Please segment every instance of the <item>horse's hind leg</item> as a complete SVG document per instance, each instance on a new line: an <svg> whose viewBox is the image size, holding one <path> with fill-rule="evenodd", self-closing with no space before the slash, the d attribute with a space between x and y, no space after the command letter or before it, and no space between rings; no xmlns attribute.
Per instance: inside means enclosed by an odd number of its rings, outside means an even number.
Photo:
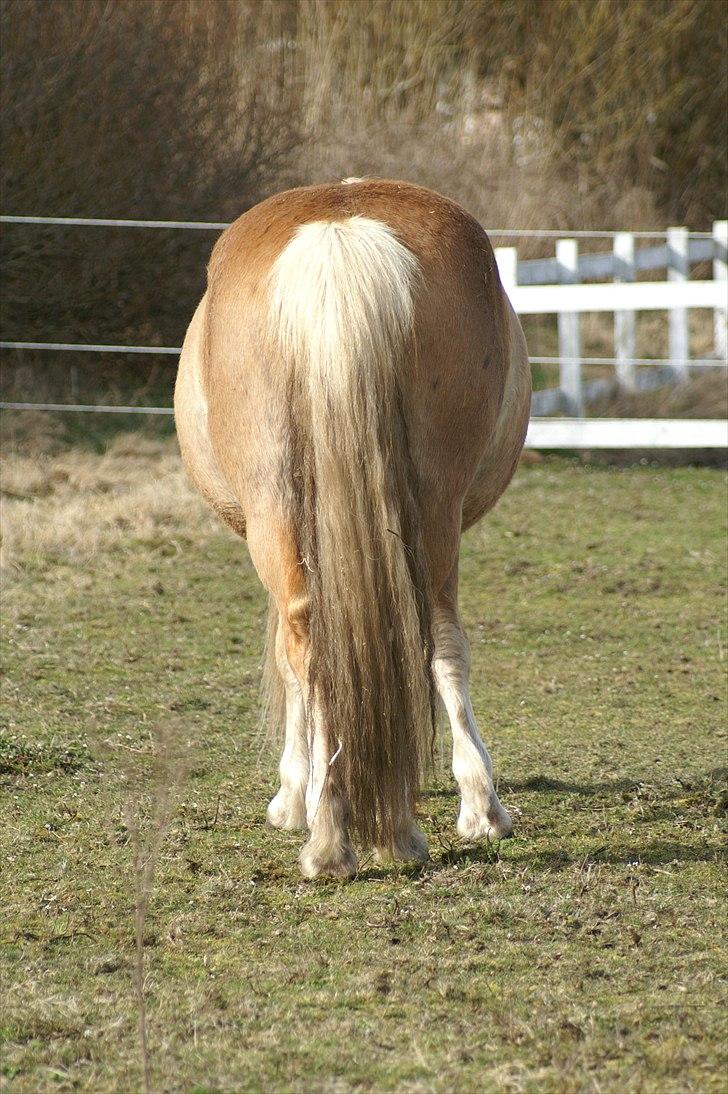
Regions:
<svg viewBox="0 0 728 1094"><path fill-rule="evenodd" d="M279 632L277 638L277 654L288 692L290 687L293 699L291 731L301 726L300 701L304 702L307 751L306 821L311 835L299 855L304 876L315 877L319 875L352 876L356 870L356 858L349 836L349 803L341 788L336 765L336 728L324 726L314 695L309 694L308 675L310 652L308 595L294 537L278 520L280 507L274 503L266 505L259 499L257 515L248 523L248 545L253 562L264 585L274 597L279 613ZM296 778L303 774L302 751L300 747L297 752ZM298 686L297 692L293 685L294 679Z"/></svg>
<svg viewBox="0 0 728 1094"><path fill-rule="evenodd" d="M284 829L306 829L306 792L309 779L309 756L304 699L301 686L288 660L285 645L284 628L279 618L275 642L275 661L285 687L285 744L279 767L281 784L280 789L268 806L267 817L271 826Z"/></svg>
<svg viewBox="0 0 728 1094"><path fill-rule="evenodd" d="M348 829L350 820L349 804L341 789L336 771L336 751L332 753L325 730L315 703L313 703L310 745L311 751L311 771L306 800L307 816L310 838L301 851L299 858L304 875L311 878L321 875L352 877L357 868L356 856L350 841Z"/></svg>
<svg viewBox="0 0 728 1094"><path fill-rule="evenodd" d="M461 808L457 825L459 834L466 839L501 838L510 835L512 828L510 816L500 803L493 784L491 758L479 734L469 694L469 649L457 607L457 562L443 589L437 598L433 618L434 655L433 672L436 685L448 713L453 735L453 772L461 792Z"/></svg>
<svg viewBox="0 0 728 1094"><path fill-rule="evenodd" d="M309 831L309 840L302 849L299 858L304 875L311 878L321 875L349 877L356 873L357 861L349 836L350 810L348 801L341 786L336 763L338 752L334 726L332 733L324 724L314 691L308 685L309 643L308 598L304 593L288 599L283 620L286 652L305 696L310 767L306 796L306 814Z"/></svg>

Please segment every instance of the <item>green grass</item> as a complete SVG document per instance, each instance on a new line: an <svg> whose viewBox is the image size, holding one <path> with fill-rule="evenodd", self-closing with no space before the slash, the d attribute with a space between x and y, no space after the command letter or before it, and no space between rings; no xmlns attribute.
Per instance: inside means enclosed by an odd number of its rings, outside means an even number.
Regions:
<svg viewBox="0 0 728 1094"><path fill-rule="evenodd" d="M185 773L159 861L145 932L145 986L154 1089L178 1091L725 1091L725 996L720 828L726 811L724 477L716 471L689 469L592 469L552 460L522 469L495 513L464 540L461 603L473 649L473 698L506 804L517 812L517 837L496 847L466 847L455 837L456 800L442 731L421 812L433 860L422 868L378 866L362 852L360 876L349 884L301 881L296 864L300 835L265 830L265 806L274 789L275 758L256 735L257 683L265 604L243 546L227 533L136 541L84 559L34 553L6 583L4 626L5 710L0 766L3 788L1 1082L9 1090L140 1090L142 1077L134 986L134 845L126 806L149 818L165 767L158 754L158 734L172 738Z"/></svg>

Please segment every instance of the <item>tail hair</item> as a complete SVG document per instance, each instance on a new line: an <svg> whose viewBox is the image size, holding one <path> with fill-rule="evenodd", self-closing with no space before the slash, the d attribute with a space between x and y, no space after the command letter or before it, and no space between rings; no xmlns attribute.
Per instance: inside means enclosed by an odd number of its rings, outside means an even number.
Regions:
<svg viewBox="0 0 728 1094"><path fill-rule="evenodd" d="M272 272L271 321L290 372L290 434L294 516L308 593L310 650L309 695L314 695L328 736L329 755L336 758L329 770L350 802L352 827L365 842L390 849L413 813L433 722L431 603L416 472L410 454L400 381L404 354L413 352L413 297L421 275L418 261L385 223L356 215L345 220L303 224L277 259Z"/></svg>

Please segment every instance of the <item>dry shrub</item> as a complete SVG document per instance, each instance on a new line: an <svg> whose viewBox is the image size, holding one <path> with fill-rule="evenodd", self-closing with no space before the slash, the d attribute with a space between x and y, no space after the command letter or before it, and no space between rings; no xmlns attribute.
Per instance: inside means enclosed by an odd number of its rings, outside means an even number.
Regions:
<svg viewBox="0 0 728 1094"><path fill-rule="evenodd" d="M723 4L710 0L285 0L2 0L3 78L0 102L3 152L0 180L3 212L227 221L276 188L355 174L405 177L449 193L490 227L616 228L653 229L675 221L704 229L725 208L726 23ZM0 315L6 338L178 345L201 290L212 236L199 232L14 227L3 232L5 283ZM6 397L58 400L118 400L168 401L174 360L81 355L70 378L68 355L5 355ZM523 257L551 245L523 242Z"/></svg>
<svg viewBox="0 0 728 1094"><path fill-rule="evenodd" d="M65 421L53 414L31 410L3 413L0 419L0 436L3 448L18 455L32 456L49 455L64 450L67 446L67 429Z"/></svg>
<svg viewBox="0 0 728 1094"><path fill-rule="evenodd" d="M231 0L113 0L4 0L1 10L3 74L0 102L3 154L0 170L3 213L126 218L227 220L274 189L280 164L297 140L285 100L267 78L269 58L255 49L241 5ZM177 345L203 289L205 264L215 235L205 232L8 226L3 231L2 250L5 279L0 316L6 339ZM168 388L175 361L81 355L78 365L92 390L110 392L120 379ZM11 390L16 367L65 375L69 357L5 354L5 391ZM21 375L20 387L37 399L32 379Z"/></svg>
<svg viewBox="0 0 728 1094"><path fill-rule="evenodd" d="M701 372L694 372L686 382L649 391L633 393L622 391L593 405L589 411L591 416L650 418L690 418L723 419L728 418L728 380L723 369L711 369Z"/></svg>
<svg viewBox="0 0 728 1094"><path fill-rule="evenodd" d="M540 125L556 162L576 176L578 195L593 194L607 227L612 227L609 211L636 187L651 195L664 218L704 229L724 210L728 163L725 146L725 106L728 89L727 42L728 27L724 4L711 0L551 0L547 3L525 3L521 0L503 0L499 3L476 3L474 38L482 78L497 85L511 115L521 115L531 126Z"/></svg>
<svg viewBox="0 0 728 1094"><path fill-rule="evenodd" d="M283 5L288 14L288 80L297 82L304 123L311 137L303 152L303 170L326 177L350 173L402 175L447 190L492 225L496 220L509 227L654 228L669 220L706 228L725 205L726 22L722 5L711 0L497 0L363 0L350 4L311 0L293 0Z"/></svg>

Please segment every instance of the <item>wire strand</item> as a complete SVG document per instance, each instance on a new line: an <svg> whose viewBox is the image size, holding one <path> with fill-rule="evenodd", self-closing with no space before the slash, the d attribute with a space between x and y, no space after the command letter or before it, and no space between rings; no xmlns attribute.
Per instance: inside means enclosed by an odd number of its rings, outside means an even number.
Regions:
<svg viewBox="0 0 728 1094"><path fill-rule="evenodd" d="M13 224L39 224L73 227L104 227L218 231L226 229L233 222L203 221L188 221L76 217L56 217L42 216L0 215L0 223ZM504 237L543 238L612 238L622 232L615 230L528 229L494 228L483 225L489 235ZM666 238L668 233L667 229L659 231L626 231L635 238L654 239ZM689 231L689 238L712 238L712 232Z"/></svg>

